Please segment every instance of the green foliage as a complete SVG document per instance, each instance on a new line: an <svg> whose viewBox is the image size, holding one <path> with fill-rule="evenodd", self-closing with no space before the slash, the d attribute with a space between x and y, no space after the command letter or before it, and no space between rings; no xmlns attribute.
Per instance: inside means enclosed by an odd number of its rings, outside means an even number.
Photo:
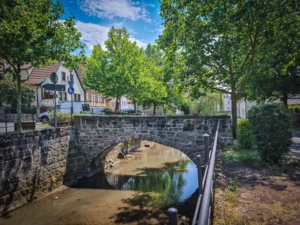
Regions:
<svg viewBox="0 0 300 225"><path fill-rule="evenodd" d="M207 116L212 115L216 115L218 111L218 109L220 105L220 101L221 101L223 105L223 101L224 101L222 97L220 99L220 94L218 93L213 93L209 92L205 95L201 96L196 100L192 101L190 106L192 113L195 113L199 115Z"/></svg>
<svg viewBox="0 0 300 225"><path fill-rule="evenodd" d="M168 95L168 88L165 81L164 73L163 69L164 61L162 53L157 45L148 44L144 52L144 59L143 57L144 62L143 69L144 79L144 83L145 89L141 91L143 95L137 96L137 102L145 108L150 108L152 105L154 108L153 114L155 115L156 107L163 106L166 102ZM137 93L139 92L134 92Z"/></svg>
<svg viewBox="0 0 300 225"><path fill-rule="evenodd" d="M227 189L232 192L237 192L240 187L241 187L240 183L236 180L232 180L228 182L228 185Z"/></svg>
<svg viewBox="0 0 300 225"><path fill-rule="evenodd" d="M259 76L262 67L272 68L275 56L284 59L286 54L290 55L284 67L296 61L299 57L299 30L293 25L299 22L300 5L295 1L284 2L280 0L268 1L237 1L231 0L201 1L183 1L179 0L167 1L161 0L161 15L163 22L164 30L158 41L160 45L164 50L166 55L166 60L172 67L172 75L189 87L196 99L200 96L199 88L218 90L231 94L232 106L232 125L234 137L237 126L237 117L236 102L243 94L248 81L254 74ZM289 38L288 44L292 47L292 53L288 54L290 49L285 48L285 38L289 37L288 33L296 38ZM263 86L270 83L264 82ZM283 76L287 73L279 73ZM253 84L253 92L256 90Z"/></svg>
<svg viewBox="0 0 300 225"><path fill-rule="evenodd" d="M288 152L292 142L291 140L292 136L292 120L291 113L285 108L283 104L273 103L275 104L265 104L253 107L249 110L248 117L251 124L254 138L254 143L259 153L262 160L269 163L274 164L278 163L282 158L284 154Z"/></svg>
<svg viewBox="0 0 300 225"><path fill-rule="evenodd" d="M251 125L248 119L242 119L238 120L238 144L239 148L248 150L252 149L252 145L253 141Z"/></svg>
<svg viewBox="0 0 300 225"><path fill-rule="evenodd" d="M142 70L145 61L143 57L144 57L141 51L136 44L137 43L129 41L129 35L125 28L119 29L112 27L108 33L108 38L105 42L106 51L104 50L100 44L94 45L91 57L87 59L86 68L84 68L85 76L83 80L84 84L89 88L101 93L105 96L109 96L115 98L120 99L121 96L129 96L134 102L138 102L138 97L145 94L144 92L148 87L152 90L155 85L151 86ZM115 110L119 110L119 106L117 103Z"/></svg>
<svg viewBox="0 0 300 225"><path fill-rule="evenodd" d="M69 113L65 113L57 112L56 115L57 120L57 124L58 126L62 124L63 125L71 125L71 114ZM50 119L49 124L53 126L54 126L54 112L51 112L50 115ZM81 116L85 114L77 114L80 115ZM76 114L73 114L74 117Z"/></svg>
<svg viewBox="0 0 300 225"><path fill-rule="evenodd" d="M75 27L75 19L73 15L61 21L58 21L64 12L63 6L59 0L54 2L50 0L25 0L27 1L17 0L12 1L6 0L1 0L0 15L0 25L1 29L0 36L0 46L1 44L0 58L5 60L7 64L5 74L11 74L17 80L18 86L16 94L18 108L21 108L21 67L26 63L31 64L37 67L49 65L52 61L61 61L65 62L65 66L71 67L78 63L84 54L84 45L80 40L81 34ZM18 131L21 132L21 113L18 109Z"/></svg>
<svg viewBox="0 0 300 225"><path fill-rule="evenodd" d="M288 108L291 112L293 114L299 114L300 112L300 105L289 105Z"/></svg>
<svg viewBox="0 0 300 225"><path fill-rule="evenodd" d="M222 159L225 161L234 161L248 163L255 163L260 161L260 159L258 151L241 150L237 148L229 148L231 149L223 150L222 155Z"/></svg>
<svg viewBox="0 0 300 225"><path fill-rule="evenodd" d="M275 0L273 1L269 1L265 10L275 19L269 22L266 34L268 35L265 44L265 49L273 49L267 52L260 60L260 66L255 68L253 71L253 76L250 77L247 87L247 99L251 100L262 101L270 98L275 99L281 98L287 107L287 99L289 94L298 94L300 90L300 77L296 72L300 64L300 57L299 52L300 44L299 40L300 36L300 32L294 28L294 24L300 22L300 5L294 1L289 1L288 3L284 3L280 0Z"/></svg>
<svg viewBox="0 0 300 225"><path fill-rule="evenodd" d="M3 103L9 104L13 107L17 107L18 103L17 95L16 95L18 88L16 82L14 82L10 79L2 79L4 80L0 80L0 102ZM27 84L22 83L21 86L21 107L31 107L31 103L32 103L35 92L34 87Z"/></svg>

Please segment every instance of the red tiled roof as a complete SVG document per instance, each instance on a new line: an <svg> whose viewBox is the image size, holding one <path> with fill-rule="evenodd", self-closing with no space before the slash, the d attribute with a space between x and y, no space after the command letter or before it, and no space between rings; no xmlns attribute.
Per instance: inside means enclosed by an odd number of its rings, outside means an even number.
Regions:
<svg viewBox="0 0 300 225"><path fill-rule="evenodd" d="M50 79L51 73L55 72L55 73L57 72L59 67L62 64L60 63L56 63L58 64L47 66L48 67L43 67L37 68L35 67L31 73L30 72L29 79L24 82L24 83L37 85L38 84L42 83L46 77L49 77Z"/></svg>

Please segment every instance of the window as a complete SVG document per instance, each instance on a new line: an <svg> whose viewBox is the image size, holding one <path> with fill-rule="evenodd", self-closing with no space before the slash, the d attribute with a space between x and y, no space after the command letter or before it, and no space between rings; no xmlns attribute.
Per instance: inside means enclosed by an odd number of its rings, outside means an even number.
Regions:
<svg viewBox="0 0 300 225"><path fill-rule="evenodd" d="M74 94L74 101L81 101L81 100L80 97L81 99L80 94Z"/></svg>
<svg viewBox="0 0 300 225"><path fill-rule="evenodd" d="M98 95L95 95L95 102L98 103Z"/></svg>
<svg viewBox="0 0 300 225"><path fill-rule="evenodd" d="M67 101L67 92L63 92L63 100Z"/></svg>
<svg viewBox="0 0 300 225"><path fill-rule="evenodd" d="M91 102L91 94L88 94L88 101Z"/></svg>
<svg viewBox="0 0 300 225"><path fill-rule="evenodd" d="M71 77L70 81L74 82L74 75L72 73L70 76L70 79Z"/></svg>
<svg viewBox="0 0 300 225"><path fill-rule="evenodd" d="M102 95L101 99L101 103L104 103L105 99Z"/></svg>
<svg viewBox="0 0 300 225"><path fill-rule="evenodd" d="M54 91L50 91L45 89L43 89L42 98L45 99L49 99L53 98Z"/></svg>
<svg viewBox="0 0 300 225"><path fill-rule="evenodd" d="M58 96L59 100L62 100L62 96L63 96L62 92L58 92Z"/></svg>
<svg viewBox="0 0 300 225"><path fill-rule="evenodd" d="M64 81L66 81L66 73L65 72L61 72L61 79Z"/></svg>

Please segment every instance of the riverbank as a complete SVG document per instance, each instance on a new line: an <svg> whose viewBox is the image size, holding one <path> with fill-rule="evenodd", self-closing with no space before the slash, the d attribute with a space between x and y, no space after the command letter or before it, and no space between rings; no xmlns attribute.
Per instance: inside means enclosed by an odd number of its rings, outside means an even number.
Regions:
<svg viewBox="0 0 300 225"><path fill-rule="evenodd" d="M96 174L89 178L85 178L79 181L71 187L61 186L55 189L43 197L35 200L19 209L0 219L0 224L7 225L29 224L42 225L68 225L81 224L88 225L97 224L101 225L116 224L130 224L134 225L141 224L145 225L168 224L168 207L174 207L178 209L178 213L179 225L183 225L190 224L196 204L197 196L197 184L193 181L197 174L197 170L194 164L181 152L175 149L157 144L153 148L150 142L149 145L144 146L132 154L131 160L121 159L118 165L113 166L106 170L104 174Z"/></svg>
<svg viewBox="0 0 300 225"><path fill-rule="evenodd" d="M290 153L284 159L281 165L267 165L260 163L239 162L235 161L222 161L221 168L221 172L218 178L218 187L216 190L216 197L219 201L216 203L218 211L217 217L222 218L221 220L216 219L214 224L253 225L300 225L300 161L300 132L293 133L293 142ZM220 199L222 202L220 205Z"/></svg>

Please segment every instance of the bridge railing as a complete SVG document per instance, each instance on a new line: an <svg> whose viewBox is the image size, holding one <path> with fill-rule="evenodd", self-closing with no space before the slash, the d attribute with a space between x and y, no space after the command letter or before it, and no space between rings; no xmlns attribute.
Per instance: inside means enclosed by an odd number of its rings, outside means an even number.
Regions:
<svg viewBox="0 0 300 225"><path fill-rule="evenodd" d="M203 166L202 159L201 155L197 155L198 180L198 188L199 194L194 215L191 225L205 225L210 224L213 204L213 200L214 172L216 155L218 135L219 125L219 120L216 125L216 126L210 134L204 134L205 152L205 162ZM169 208L168 212L169 220L169 225L177 225L178 223L177 214L177 210L174 208ZM213 138L212 134L215 134Z"/></svg>

